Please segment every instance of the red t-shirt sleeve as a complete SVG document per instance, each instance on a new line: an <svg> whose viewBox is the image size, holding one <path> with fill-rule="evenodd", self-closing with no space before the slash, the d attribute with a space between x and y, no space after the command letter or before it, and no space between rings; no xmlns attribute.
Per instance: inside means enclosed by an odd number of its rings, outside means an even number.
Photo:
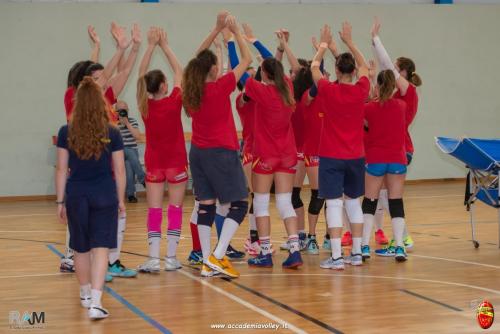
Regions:
<svg viewBox="0 0 500 334"><path fill-rule="evenodd" d="M418 98L416 90L416 87L411 84L410 84L405 95L402 98L403 101L406 102L406 124L409 125L412 123L416 115L418 107Z"/></svg>
<svg viewBox="0 0 500 334"><path fill-rule="evenodd" d="M257 82L254 78L250 78L246 81L245 86L245 94L253 100L257 101L261 101L262 90L261 83Z"/></svg>
<svg viewBox="0 0 500 334"><path fill-rule="evenodd" d="M235 76L233 72L229 72L221 77L216 81L217 86L220 92L225 95L230 95L236 88L236 80Z"/></svg>
<svg viewBox="0 0 500 334"><path fill-rule="evenodd" d="M180 87L174 87L169 97L173 101L176 108L182 108L182 92Z"/></svg>
<svg viewBox="0 0 500 334"><path fill-rule="evenodd" d="M112 105L114 105L117 101L116 97L113 90L111 86L106 89L105 94L104 94L108 102Z"/></svg>
<svg viewBox="0 0 500 334"><path fill-rule="evenodd" d="M365 76L363 76L357 81L356 86L358 87L360 96L362 98L365 100L369 97L370 87L370 83L367 77Z"/></svg>

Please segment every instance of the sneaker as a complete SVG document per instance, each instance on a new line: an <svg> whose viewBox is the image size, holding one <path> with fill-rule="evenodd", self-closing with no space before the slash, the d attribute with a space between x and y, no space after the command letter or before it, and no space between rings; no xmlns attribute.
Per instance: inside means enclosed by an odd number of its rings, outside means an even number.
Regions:
<svg viewBox="0 0 500 334"><path fill-rule="evenodd" d="M375 240L377 244L382 245L386 245L388 244L388 240L384 233L382 229L378 229L375 233Z"/></svg>
<svg viewBox="0 0 500 334"><path fill-rule="evenodd" d="M138 201L138 199L134 196L128 196L128 202L131 203L137 203Z"/></svg>
<svg viewBox="0 0 500 334"><path fill-rule="evenodd" d="M142 273L159 273L160 271L160 260L158 259L149 259L144 263L138 266L138 271Z"/></svg>
<svg viewBox="0 0 500 334"><path fill-rule="evenodd" d="M346 231L343 236L341 240L341 244L343 247L348 246L352 246L352 235L350 231Z"/></svg>
<svg viewBox="0 0 500 334"><path fill-rule="evenodd" d="M362 254L352 254L351 252L351 255L346 257L344 261L344 263L349 264L353 266L361 266L363 261Z"/></svg>
<svg viewBox="0 0 500 334"><path fill-rule="evenodd" d="M257 257L248 259L248 262L247 260L249 266L265 268L269 268L273 267L272 255L270 254L263 255L261 252Z"/></svg>
<svg viewBox="0 0 500 334"><path fill-rule="evenodd" d="M291 269L295 269L304 264L303 263L301 256L300 251L296 251L294 252L289 254L288 258L282 263L282 267L284 268Z"/></svg>
<svg viewBox="0 0 500 334"><path fill-rule="evenodd" d="M203 277L211 277L219 274L219 272L213 270L205 264L204 263L202 264L201 275Z"/></svg>
<svg viewBox="0 0 500 334"><path fill-rule="evenodd" d="M288 250L286 251L290 250L290 246L288 240L286 241L280 245L280 249L283 250Z"/></svg>
<svg viewBox="0 0 500 334"><path fill-rule="evenodd" d="M405 251L404 247L399 246L395 248L395 260L398 262L403 262L407 260L407 255Z"/></svg>
<svg viewBox="0 0 500 334"><path fill-rule="evenodd" d="M181 269L182 267L181 263L174 257L168 258L170 257L166 257L165 260L165 271L174 271L178 269Z"/></svg>
<svg viewBox="0 0 500 334"><path fill-rule="evenodd" d="M328 258L320 263L320 267L324 269L344 270L344 260L342 257L335 259L334 259L331 257Z"/></svg>
<svg viewBox="0 0 500 334"><path fill-rule="evenodd" d="M408 235L403 239L405 247L407 250L411 250L413 248L414 242L411 236L409 235Z"/></svg>
<svg viewBox="0 0 500 334"><path fill-rule="evenodd" d="M89 309L91 306L91 296L81 296L80 294L80 300L81 306L87 309Z"/></svg>
<svg viewBox="0 0 500 334"><path fill-rule="evenodd" d="M308 254L317 255L319 254L319 247L317 243L316 239L313 235L309 240L308 238L307 248L307 252Z"/></svg>
<svg viewBox="0 0 500 334"><path fill-rule="evenodd" d="M226 256L232 260L239 259L241 259L245 257L245 253L235 249L234 249L230 243L228 247L227 245Z"/></svg>
<svg viewBox="0 0 500 334"><path fill-rule="evenodd" d="M192 250L189 255L188 260L191 265L199 265L203 263L203 255L201 251L198 251Z"/></svg>
<svg viewBox="0 0 500 334"><path fill-rule="evenodd" d="M331 240L326 238L325 238L322 245L322 248L326 250L331 250Z"/></svg>
<svg viewBox="0 0 500 334"><path fill-rule="evenodd" d="M395 256L395 249L394 242L395 241L391 240L388 245L387 247L381 249L375 250L375 254L379 256L387 257L391 257Z"/></svg>
<svg viewBox="0 0 500 334"><path fill-rule="evenodd" d="M71 257L65 257L61 258L60 265L60 272L75 272L73 256L69 256Z"/></svg>
<svg viewBox="0 0 500 334"><path fill-rule="evenodd" d="M370 252L371 254L370 247L367 245L365 245L361 247L362 257L363 261L370 258L371 257Z"/></svg>
<svg viewBox="0 0 500 334"><path fill-rule="evenodd" d="M251 256L255 256L259 255L260 251L260 246L258 241L251 243L250 239L246 239L244 246L245 251L247 254Z"/></svg>
<svg viewBox="0 0 500 334"><path fill-rule="evenodd" d="M101 319L106 318L109 316L109 312L101 306L90 306L89 310L88 311L88 315L91 320L97 320Z"/></svg>
<svg viewBox="0 0 500 334"><path fill-rule="evenodd" d="M113 276L108 273L105 275L105 282L107 283L112 282L113 278Z"/></svg>
<svg viewBox="0 0 500 334"><path fill-rule="evenodd" d="M308 239L307 238L307 234L305 233L299 233L299 243L300 251L306 250L307 248Z"/></svg>
<svg viewBox="0 0 500 334"><path fill-rule="evenodd" d="M109 264L108 269L108 274L114 277L120 277L131 278L136 276L137 275L137 271L132 269L127 268L121 264L120 260L116 260L114 264Z"/></svg>
<svg viewBox="0 0 500 334"><path fill-rule="evenodd" d="M210 268L214 270L224 274L230 277L235 278L239 277L239 272L234 269L227 256L224 256L221 260L217 259L213 254L211 255L210 255L206 263Z"/></svg>

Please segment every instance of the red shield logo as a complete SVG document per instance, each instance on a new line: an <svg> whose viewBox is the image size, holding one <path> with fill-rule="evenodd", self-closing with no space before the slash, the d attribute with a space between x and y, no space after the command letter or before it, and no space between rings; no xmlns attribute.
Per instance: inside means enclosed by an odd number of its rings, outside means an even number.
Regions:
<svg viewBox="0 0 500 334"><path fill-rule="evenodd" d="M476 310L476 316L478 323L479 324L481 328L486 329L490 328L492 325L494 321L494 309L492 305L489 301L483 300L478 306Z"/></svg>

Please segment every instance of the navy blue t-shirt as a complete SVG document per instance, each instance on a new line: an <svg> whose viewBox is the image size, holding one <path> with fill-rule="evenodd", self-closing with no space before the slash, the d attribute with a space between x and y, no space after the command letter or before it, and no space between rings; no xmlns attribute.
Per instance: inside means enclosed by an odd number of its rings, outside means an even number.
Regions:
<svg viewBox="0 0 500 334"><path fill-rule="evenodd" d="M115 185L112 172L112 152L123 150L123 142L119 130L113 126L109 126L109 142L98 160L91 158L87 160L80 159L72 150L68 148L68 125L64 125L59 129L57 147L65 149L69 151L69 159L68 166L70 170L70 174L67 183L67 192L69 193L73 191L96 188L97 186L101 190L110 187L114 189Z"/></svg>

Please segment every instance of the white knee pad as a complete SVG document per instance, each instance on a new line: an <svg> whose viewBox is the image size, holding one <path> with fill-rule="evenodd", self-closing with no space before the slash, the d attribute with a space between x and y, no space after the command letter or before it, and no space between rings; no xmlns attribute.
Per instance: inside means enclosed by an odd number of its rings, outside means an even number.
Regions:
<svg viewBox="0 0 500 334"><path fill-rule="evenodd" d="M364 222L363 218L363 214L362 210L361 205L358 199L346 199L345 202L346 213L347 213L349 220L351 224L361 224Z"/></svg>
<svg viewBox="0 0 500 334"><path fill-rule="evenodd" d="M280 193L275 195L276 199L276 206L279 212L281 219L286 219L292 217L296 217L296 214L292 204L292 194L291 192L289 193Z"/></svg>
<svg viewBox="0 0 500 334"><path fill-rule="evenodd" d="M327 222L328 228L342 228L343 222L343 201L340 199L328 199L326 200L327 206L326 210Z"/></svg>
<svg viewBox="0 0 500 334"><path fill-rule="evenodd" d="M229 212L230 207L231 203L228 203L222 204L217 201L216 206L216 214L221 216L226 217Z"/></svg>
<svg viewBox="0 0 500 334"><path fill-rule="evenodd" d="M200 205L199 201L195 200L194 206L190 220L190 223L197 224L198 217L199 203Z"/></svg>
<svg viewBox="0 0 500 334"><path fill-rule="evenodd" d="M270 215L269 211L270 193L254 193L253 205L254 213L255 217L269 217Z"/></svg>

